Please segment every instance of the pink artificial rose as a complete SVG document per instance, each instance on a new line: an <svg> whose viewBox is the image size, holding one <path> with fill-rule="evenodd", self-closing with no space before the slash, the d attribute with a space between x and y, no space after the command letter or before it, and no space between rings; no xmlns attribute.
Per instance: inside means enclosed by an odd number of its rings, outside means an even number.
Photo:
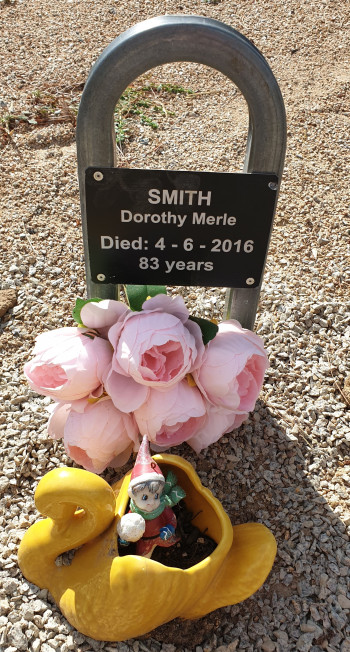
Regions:
<svg viewBox="0 0 350 652"><path fill-rule="evenodd" d="M126 412L138 409L148 398L150 389L167 390L175 385L200 365L204 351L201 331L198 325L189 319L189 313L181 297L172 298L162 294L144 302L141 312L129 312L109 329L108 337L114 349L114 353L111 366L104 379L106 389L116 406Z"/></svg>
<svg viewBox="0 0 350 652"><path fill-rule="evenodd" d="M235 320L228 320L219 324L219 330L216 336L205 346L205 353L201 367L194 372L193 376L200 390L212 404L236 412L248 412L254 409L255 403L261 388L265 371L269 365L268 359L264 348L262 339L254 333L244 328Z"/></svg>
<svg viewBox="0 0 350 652"><path fill-rule="evenodd" d="M40 334L36 339L36 343L33 350L34 358L25 364L24 373L32 389L41 394L49 396L57 400L70 402L87 396L101 385L102 375L112 360L112 349L108 341L90 334L86 329L75 327L65 327Z"/></svg>
<svg viewBox="0 0 350 652"><path fill-rule="evenodd" d="M56 439L63 438L67 454L76 462L88 470L100 474L109 466L115 467L121 466L128 460L133 449L137 449L139 445L138 431L133 417L119 411L107 396L94 403L86 402L84 411L75 411L74 405L58 403L53 410L49 420L48 431L50 436Z"/></svg>
<svg viewBox="0 0 350 652"><path fill-rule="evenodd" d="M151 388L147 401L138 409L134 413L135 419L141 433L147 434L150 441L164 449L182 443L191 437L204 425L206 418L206 410L204 401L198 389L188 384L186 379L163 392Z"/></svg>
<svg viewBox="0 0 350 652"><path fill-rule="evenodd" d="M187 443L198 453L204 448L205 448L219 440L225 433L228 433L237 428L248 418L248 413L236 413L214 406L207 402L206 404L207 410L207 418L204 424L194 435L194 436L187 440Z"/></svg>

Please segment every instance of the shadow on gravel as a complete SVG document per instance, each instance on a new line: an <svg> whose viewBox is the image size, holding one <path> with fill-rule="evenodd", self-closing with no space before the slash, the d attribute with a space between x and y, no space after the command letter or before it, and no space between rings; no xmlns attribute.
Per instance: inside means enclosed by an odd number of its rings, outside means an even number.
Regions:
<svg viewBox="0 0 350 652"><path fill-rule="evenodd" d="M239 651L250 646L255 633L255 650L314 650L326 649L330 646L338 649L347 620L347 612L342 607L350 601L345 598L349 568L342 562L350 562L346 556L346 527L312 483L308 474L308 468L315 456L322 457L323 449L313 449L303 437L291 439L263 402L258 401L255 411L234 437L226 437L213 447L213 457L192 460L204 484L207 475L210 488L221 501L233 524L255 521L261 522L270 528L277 540L278 552L272 571L262 588L253 596L240 604L220 609L195 622L175 620L157 629L146 637L174 644L178 650L192 649L211 638L210 644L215 650L217 640L235 649L233 642L239 639Z"/></svg>

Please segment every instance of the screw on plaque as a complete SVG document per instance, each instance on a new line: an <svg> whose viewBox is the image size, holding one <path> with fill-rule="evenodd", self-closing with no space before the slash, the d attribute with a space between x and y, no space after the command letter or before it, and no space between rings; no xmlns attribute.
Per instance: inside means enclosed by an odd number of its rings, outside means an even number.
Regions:
<svg viewBox="0 0 350 652"><path fill-rule="evenodd" d="M98 274L97 275L97 279L100 281L104 281L106 278L106 276L102 273Z"/></svg>
<svg viewBox="0 0 350 652"><path fill-rule="evenodd" d="M268 186L271 190L276 191L278 187L278 184L274 182L269 182Z"/></svg>
<svg viewBox="0 0 350 652"><path fill-rule="evenodd" d="M96 181L99 181L103 180L104 177L102 172L98 171L97 171L95 172L94 172L93 176Z"/></svg>
<svg viewBox="0 0 350 652"><path fill-rule="evenodd" d="M255 280L254 278L250 277L246 279L246 283L247 285L251 285L254 284Z"/></svg>

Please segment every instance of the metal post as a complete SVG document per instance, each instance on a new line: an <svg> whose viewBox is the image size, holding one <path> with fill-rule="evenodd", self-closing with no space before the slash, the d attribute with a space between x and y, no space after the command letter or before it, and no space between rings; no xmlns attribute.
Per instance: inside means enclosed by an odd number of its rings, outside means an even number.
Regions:
<svg viewBox="0 0 350 652"><path fill-rule="evenodd" d="M92 68L82 95L77 122L77 151L88 296L98 296L104 298L116 298L119 286L95 284L91 281L87 240L85 194L85 169L90 166L113 167L117 165L114 125L114 109L124 90L138 77L154 67L168 63L187 61L205 65L216 69L228 77L240 90L247 101L249 112L249 127L244 172L259 172L276 174L280 180L282 174L286 141L286 123L283 99L277 82L268 64L257 48L239 32L218 21L204 17L179 15L157 17L138 24L119 36L106 48ZM249 328L253 327L260 291L260 287L252 289L227 289L226 318L233 317Z"/></svg>

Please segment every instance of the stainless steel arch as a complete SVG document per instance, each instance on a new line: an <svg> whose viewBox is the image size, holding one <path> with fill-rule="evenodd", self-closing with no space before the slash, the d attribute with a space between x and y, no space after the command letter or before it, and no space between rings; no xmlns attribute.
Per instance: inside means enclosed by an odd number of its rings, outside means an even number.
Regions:
<svg viewBox="0 0 350 652"><path fill-rule="evenodd" d="M126 87L138 77L150 69L163 64L184 61L206 65L223 73L239 88L247 101L249 112L249 127L244 172L260 172L276 174L280 179L282 174L286 142L286 123L283 99L277 82L268 64L257 48L239 32L216 20L197 16L174 15L154 18L138 24L116 38L104 51L91 69L81 100L77 123L77 152L88 296L98 296L104 298L115 298L118 294L118 286L96 284L91 280L87 239L85 193L85 169L90 166L114 167L117 163L113 119L115 106ZM227 289L227 317L235 317L247 328L253 327L261 287L252 289Z"/></svg>

